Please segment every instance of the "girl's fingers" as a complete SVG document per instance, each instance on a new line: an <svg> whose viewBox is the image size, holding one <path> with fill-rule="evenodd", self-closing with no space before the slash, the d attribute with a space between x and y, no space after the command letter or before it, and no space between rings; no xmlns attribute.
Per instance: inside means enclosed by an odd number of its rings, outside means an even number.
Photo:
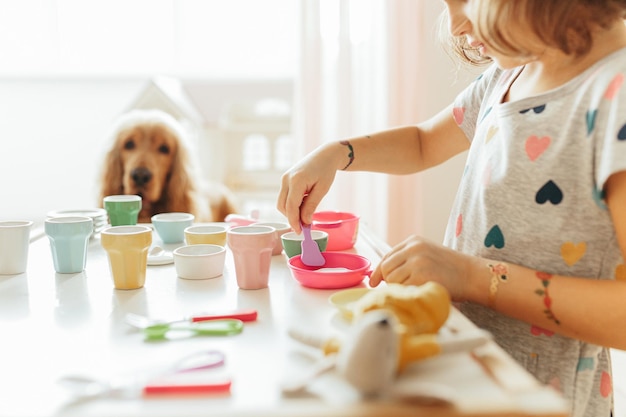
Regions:
<svg viewBox="0 0 626 417"><path fill-rule="evenodd" d="M369 279L369 285L372 287L376 287L383 281L383 277L380 268L380 264L379 264L371 275Z"/></svg>

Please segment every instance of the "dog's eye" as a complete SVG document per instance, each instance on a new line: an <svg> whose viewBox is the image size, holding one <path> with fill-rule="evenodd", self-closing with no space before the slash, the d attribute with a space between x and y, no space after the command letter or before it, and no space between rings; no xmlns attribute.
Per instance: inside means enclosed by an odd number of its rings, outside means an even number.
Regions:
<svg viewBox="0 0 626 417"><path fill-rule="evenodd" d="M133 140L128 140L124 145L124 149L129 150L131 150L135 148L135 144Z"/></svg>
<svg viewBox="0 0 626 417"><path fill-rule="evenodd" d="M161 145L158 150L159 150L159 152L166 155L170 153L170 149L169 146L164 144L165 145Z"/></svg>

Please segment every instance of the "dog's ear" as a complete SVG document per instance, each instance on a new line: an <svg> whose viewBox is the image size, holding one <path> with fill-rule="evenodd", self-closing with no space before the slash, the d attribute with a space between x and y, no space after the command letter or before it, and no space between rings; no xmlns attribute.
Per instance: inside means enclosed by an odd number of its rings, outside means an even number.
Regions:
<svg viewBox="0 0 626 417"><path fill-rule="evenodd" d="M194 174L190 165L190 159L184 146L179 141L179 145L175 151L170 172L165 195L166 206L166 211L171 212L185 212L195 214L197 213L197 209L194 196L197 191L197 185L194 179Z"/></svg>
<svg viewBox="0 0 626 417"><path fill-rule="evenodd" d="M104 204L102 201L105 196L123 194L123 166L121 158L120 146L119 141L116 141L105 157L103 164L100 183L101 187L100 192L100 205Z"/></svg>

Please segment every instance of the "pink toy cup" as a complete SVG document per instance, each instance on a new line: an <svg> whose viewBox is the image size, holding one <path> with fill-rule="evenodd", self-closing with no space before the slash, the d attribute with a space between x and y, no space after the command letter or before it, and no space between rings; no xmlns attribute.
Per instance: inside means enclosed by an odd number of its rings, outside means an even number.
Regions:
<svg viewBox="0 0 626 417"><path fill-rule="evenodd" d="M236 277L239 288L244 289L260 289L268 287L269 275L272 253L276 243L276 229L268 226L240 226L229 229L227 233L227 243L233 255L235 266Z"/></svg>

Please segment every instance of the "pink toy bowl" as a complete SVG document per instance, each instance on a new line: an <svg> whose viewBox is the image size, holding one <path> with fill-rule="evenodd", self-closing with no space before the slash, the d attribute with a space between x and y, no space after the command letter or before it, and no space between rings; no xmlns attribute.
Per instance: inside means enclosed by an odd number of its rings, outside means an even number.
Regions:
<svg viewBox="0 0 626 417"><path fill-rule="evenodd" d="M313 214L312 219L312 230L319 230L327 232L329 236L327 248L328 251L335 251L346 250L352 248L356 242L357 238L359 221L359 216L348 212L330 211L321 211Z"/></svg>
<svg viewBox="0 0 626 417"><path fill-rule="evenodd" d="M365 276L370 276L372 272L371 265L369 260L359 255L349 253L333 252L323 252L322 254L325 259L325 265L318 267L313 267L302 264L301 255L297 255L289 259L288 264L293 276L299 283L305 287L321 289L338 289L352 287L361 283Z"/></svg>

